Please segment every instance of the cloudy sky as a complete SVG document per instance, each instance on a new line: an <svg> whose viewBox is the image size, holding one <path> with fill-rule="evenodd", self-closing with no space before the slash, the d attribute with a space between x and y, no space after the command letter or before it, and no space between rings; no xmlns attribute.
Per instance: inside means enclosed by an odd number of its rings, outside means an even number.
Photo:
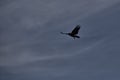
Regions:
<svg viewBox="0 0 120 80"><path fill-rule="evenodd" d="M120 80L120 40L120 0L62 0L64 1L58 0L0 0L0 80ZM65 35L61 35L60 32L70 32L77 24L81 24L81 29L78 35L80 35L80 39L74 39L70 37Z"/></svg>

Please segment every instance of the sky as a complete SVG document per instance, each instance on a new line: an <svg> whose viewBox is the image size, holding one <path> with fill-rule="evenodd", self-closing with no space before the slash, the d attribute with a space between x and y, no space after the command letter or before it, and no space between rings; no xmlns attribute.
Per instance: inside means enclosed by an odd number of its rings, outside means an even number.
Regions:
<svg viewBox="0 0 120 80"><path fill-rule="evenodd" d="M120 0L63 0L65 1L57 0L0 0L0 80L120 80L120 57L119 59L120 53L120 37L119 39L120 33L120 14ZM69 36L60 34L60 32L70 32L78 23L81 27L79 34L80 38L75 40Z"/></svg>

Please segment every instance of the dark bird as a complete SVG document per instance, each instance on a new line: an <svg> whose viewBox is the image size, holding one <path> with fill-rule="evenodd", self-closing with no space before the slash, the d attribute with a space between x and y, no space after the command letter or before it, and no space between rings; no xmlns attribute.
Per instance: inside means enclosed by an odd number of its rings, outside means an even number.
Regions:
<svg viewBox="0 0 120 80"><path fill-rule="evenodd" d="M80 29L80 25L77 25L72 31L71 33L65 33L61 32L61 34L65 34L70 36L74 38L75 39L76 38L80 38L80 36L77 36L78 33Z"/></svg>

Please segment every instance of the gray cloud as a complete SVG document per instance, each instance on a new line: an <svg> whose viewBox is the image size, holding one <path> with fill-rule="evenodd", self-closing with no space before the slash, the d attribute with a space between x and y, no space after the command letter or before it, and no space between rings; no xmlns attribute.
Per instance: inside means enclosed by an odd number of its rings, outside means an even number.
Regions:
<svg viewBox="0 0 120 80"><path fill-rule="evenodd" d="M110 80L115 80L120 79L119 75L119 66L120 68L119 61L120 61L119 56L119 51L120 53L119 46L120 46L119 41L119 25L120 27L119 20L119 12L120 14L119 7L119 0L91 0L93 1L85 0L63 0L65 1L54 0L50 1L46 0L23 0L17 1L19 0L14 0L10 2L6 0L5 1L1 1L2 3L0 10L1 11L0 16L0 72L0 76L1 80L6 80L10 79L15 80L31 80L35 79L40 80L38 79L46 80L50 79L51 80L72 80L74 79L81 80L79 79L86 80L90 79L95 80L99 80L103 79ZM81 24L82 26L80 33L81 39L74 40L70 37L59 34L59 32L64 31L68 32L72 30L76 24Z"/></svg>

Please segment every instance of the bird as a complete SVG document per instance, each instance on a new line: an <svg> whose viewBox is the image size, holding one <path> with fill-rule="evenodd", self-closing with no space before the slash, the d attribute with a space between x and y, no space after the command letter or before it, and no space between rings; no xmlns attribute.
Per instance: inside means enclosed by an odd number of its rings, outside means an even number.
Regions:
<svg viewBox="0 0 120 80"><path fill-rule="evenodd" d="M79 38L81 37L77 35L81 27L80 25L76 25L76 27L72 30L73 31L69 33L59 32L62 34L68 35L74 38L75 40L75 38Z"/></svg>

